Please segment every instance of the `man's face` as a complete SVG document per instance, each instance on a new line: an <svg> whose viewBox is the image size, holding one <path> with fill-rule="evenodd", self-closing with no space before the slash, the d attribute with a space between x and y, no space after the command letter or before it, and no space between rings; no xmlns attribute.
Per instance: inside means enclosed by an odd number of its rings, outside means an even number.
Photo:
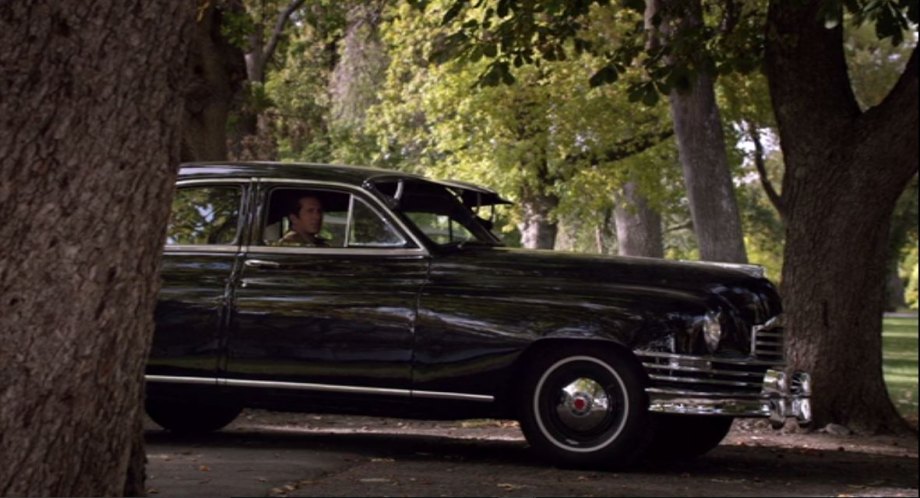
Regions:
<svg viewBox="0 0 920 498"><path fill-rule="evenodd" d="M321 231L323 219L323 209L319 200L314 197L304 197L299 200L300 209L298 215L290 215L289 218L291 222L291 228L298 233L309 235L316 235Z"/></svg>

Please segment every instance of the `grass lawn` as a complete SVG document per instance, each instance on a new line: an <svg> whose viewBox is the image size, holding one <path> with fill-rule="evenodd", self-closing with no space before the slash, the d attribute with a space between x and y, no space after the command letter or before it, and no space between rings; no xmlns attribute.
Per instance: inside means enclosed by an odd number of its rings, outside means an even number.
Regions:
<svg viewBox="0 0 920 498"><path fill-rule="evenodd" d="M895 317L885 317L883 324L883 369L890 396L903 416L916 420L918 411L918 318L914 316L909 318Z"/></svg>

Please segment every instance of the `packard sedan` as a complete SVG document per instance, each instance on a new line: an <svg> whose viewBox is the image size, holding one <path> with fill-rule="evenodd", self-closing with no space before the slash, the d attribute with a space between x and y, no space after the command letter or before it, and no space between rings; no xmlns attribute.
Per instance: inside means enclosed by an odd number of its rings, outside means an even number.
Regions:
<svg viewBox="0 0 920 498"><path fill-rule="evenodd" d="M216 431L231 422L244 408L436 419L493 418L518 420L531 448L559 466L616 467L651 458L687 458L704 453L721 442L735 417L763 417L780 426L790 418L806 424L810 418L808 374L784 371L782 308L777 292L758 267L588 255L508 248L491 231L490 211L507 202L492 190L461 182L441 181L385 170L313 164L209 163L181 167L162 263L162 283L156 315L156 332L147 369L147 412L159 425L176 432Z"/></svg>

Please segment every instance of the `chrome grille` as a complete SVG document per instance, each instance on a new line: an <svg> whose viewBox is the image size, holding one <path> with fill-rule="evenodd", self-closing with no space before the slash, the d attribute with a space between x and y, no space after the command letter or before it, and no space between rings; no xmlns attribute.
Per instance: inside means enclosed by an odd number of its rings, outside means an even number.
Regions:
<svg viewBox="0 0 920 498"><path fill-rule="evenodd" d="M784 358L784 330L782 320L782 314L769 320L766 324L754 326L752 329L751 348L751 354L758 359L770 360L781 363Z"/></svg>
<svg viewBox="0 0 920 498"><path fill-rule="evenodd" d="M636 353L642 362L650 381L649 392L663 392L712 396L733 396L746 395L755 396L760 394L763 386L763 381L766 370L776 365L776 361L769 361L746 358L694 357L664 353L640 351Z"/></svg>

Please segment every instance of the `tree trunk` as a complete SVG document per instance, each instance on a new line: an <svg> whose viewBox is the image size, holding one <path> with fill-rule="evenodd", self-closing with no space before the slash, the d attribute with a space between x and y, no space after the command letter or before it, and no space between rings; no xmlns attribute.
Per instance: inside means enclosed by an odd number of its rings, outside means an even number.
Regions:
<svg viewBox="0 0 920 498"><path fill-rule="evenodd" d="M689 89L673 88L669 94L670 107L693 223L699 246L701 258L705 260L747 263L740 215L729 169L722 123L714 92L714 76L707 70L704 61L694 61L695 73L689 76ZM653 38L659 36L656 31L660 30L662 43L669 43L675 36L702 27L702 11L700 0L648 0L646 14L647 22ZM660 16L661 22L657 28L652 26L651 19Z"/></svg>
<svg viewBox="0 0 920 498"><path fill-rule="evenodd" d="M664 251L662 231L662 222L660 214L650 207L647 200L642 195L634 182L627 182L617 200L614 212L617 236L618 254L624 256L638 256L658 258L664 258Z"/></svg>
<svg viewBox="0 0 920 498"><path fill-rule="evenodd" d="M187 1L87 0L82 2L34 1L0 3L0 141L0 341L0 495L108 496L126 493L143 494L143 442L141 428L144 366L153 330L152 316L158 285L158 267L179 155L181 111L186 55L196 3Z"/></svg>
<svg viewBox="0 0 920 498"><path fill-rule="evenodd" d="M905 286L899 274L898 260L895 260L886 266L885 290L884 293L885 299L884 310L890 312L895 312L907 306L905 298Z"/></svg>
<svg viewBox="0 0 920 498"><path fill-rule="evenodd" d="M347 12L345 35L340 44L338 61L330 77L331 119L334 126L342 128L355 128L363 126L367 109L377 103L376 87L386 76L387 56L385 46L380 38L379 27L382 20L383 3L378 2L354 4Z"/></svg>
<svg viewBox="0 0 920 498"><path fill-rule="evenodd" d="M818 16L821 0L804 3L775 0L770 5L766 67L786 165L782 191L786 213L786 239L783 276L783 290L787 319L787 351L790 367L812 372L814 389L813 410L815 424L839 423L864 432L901 430L905 427L888 397L882 373L881 330L886 253L891 215L899 195L918 168L918 109L917 54L915 50L900 81L881 105L862 113L853 96L844 59L842 28L825 29Z"/></svg>
<svg viewBox="0 0 920 498"><path fill-rule="evenodd" d="M189 61L189 71L191 78L185 100L185 110L183 126L182 161L215 161L227 159L227 129L229 112L246 76L246 69L243 51L227 40L221 31L225 12L242 12L242 6L237 2L226 1L219 4L211 2L200 16L192 40Z"/></svg>
<svg viewBox="0 0 920 498"><path fill-rule="evenodd" d="M554 194L531 193L523 195L520 204L523 211L522 218L519 228L523 247L533 249L554 249L558 226L557 222L552 219L552 211L558 206L559 200Z"/></svg>

